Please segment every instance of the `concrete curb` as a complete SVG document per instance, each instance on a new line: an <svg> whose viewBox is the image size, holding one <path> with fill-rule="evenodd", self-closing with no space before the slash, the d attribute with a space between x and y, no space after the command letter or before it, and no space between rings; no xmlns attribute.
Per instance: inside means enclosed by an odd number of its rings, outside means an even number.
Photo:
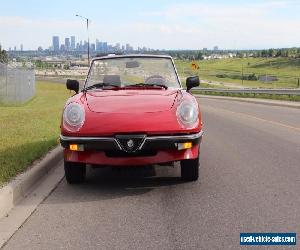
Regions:
<svg viewBox="0 0 300 250"><path fill-rule="evenodd" d="M246 98L230 97L218 96L206 95L202 95L196 94L193 96L203 98L212 99L227 100L241 102L251 103L258 104L273 106L285 107L294 108L300 109L300 103L297 102L281 101L265 99Z"/></svg>
<svg viewBox="0 0 300 250"><path fill-rule="evenodd" d="M61 146L58 146L52 150L45 155L42 159L37 162L33 163L33 165L25 172L19 175L9 183L0 189L0 219L8 215L9 211L21 200L27 196L27 195L32 189L36 183L54 167L55 167L58 162L63 158L63 155Z"/></svg>

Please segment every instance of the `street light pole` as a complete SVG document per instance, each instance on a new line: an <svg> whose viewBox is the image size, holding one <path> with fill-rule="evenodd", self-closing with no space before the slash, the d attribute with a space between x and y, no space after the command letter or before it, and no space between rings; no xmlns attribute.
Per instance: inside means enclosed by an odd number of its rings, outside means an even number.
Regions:
<svg viewBox="0 0 300 250"><path fill-rule="evenodd" d="M76 14L76 16L86 20L87 29L88 37L88 65L90 65L90 48L89 33L89 25L90 19L87 18L80 15Z"/></svg>
<svg viewBox="0 0 300 250"><path fill-rule="evenodd" d="M242 62L242 86L244 82L244 67Z"/></svg>

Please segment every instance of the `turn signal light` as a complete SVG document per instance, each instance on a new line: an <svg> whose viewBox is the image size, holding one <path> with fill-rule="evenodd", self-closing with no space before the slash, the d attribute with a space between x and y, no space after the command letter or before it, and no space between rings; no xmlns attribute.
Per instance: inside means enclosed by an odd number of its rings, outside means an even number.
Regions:
<svg viewBox="0 0 300 250"><path fill-rule="evenodd" d="M84 151L83 146L83 145L74 144L70 144L69 147L70 150L75 151Z"/></svg>
<svg viewBox="0 0 300 250"><path fill-rule="evenodd" d="M178 150L180 150L192 148L192 142L187 142L183 143L178 143Z"/></svg>

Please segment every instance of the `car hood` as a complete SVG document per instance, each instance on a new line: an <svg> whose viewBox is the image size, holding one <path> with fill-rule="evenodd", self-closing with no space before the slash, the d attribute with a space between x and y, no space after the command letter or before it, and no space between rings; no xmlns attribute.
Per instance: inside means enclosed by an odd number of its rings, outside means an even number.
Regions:
<svg viewBox="0 0 300 250"><path fill-rule="evenodd" d="M160 89L132 89L124 90L112 90L90 91L86 93L87 105L90 111L100 113L137 113L158 112L170 110L174 104L176 98L178 94L179 89L166 89L168 90Z"/></svg>

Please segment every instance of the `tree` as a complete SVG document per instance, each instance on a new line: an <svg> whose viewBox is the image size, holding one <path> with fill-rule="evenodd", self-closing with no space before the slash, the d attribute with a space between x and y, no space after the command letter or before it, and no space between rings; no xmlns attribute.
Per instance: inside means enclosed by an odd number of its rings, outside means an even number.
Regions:
<svg viewBox="0 0 300 250"><path fill-rule="evenodd" d="M278 49L276 53L276 57L281 57L282 55L282 50L280 49Z"/></svg>
<svg viewBox="0 0 300 250"><path fill-rule="evenodd" d="M236 55L237 55L238 58L243 58L243 53L240 51L238 51Z"/></svg>
<svg viewBox="0 0 300 250"><path fill-rule="evenodd" d="M276 53L277 52L273 49L271 47L268 51L268 57L274 57Z"/></svg>
<svg viewBox="0 0 300 250"><path fill-rule="evenodd" d="M262 50L261 52L261 56L264 57L268 57L268 51L266 50Z"/></svg>
<svg viewBox="0 0 300 250"><path fill-rule="evenodd" d="M197 53L196 60L202 60L203 58L203 53L200 51Z"/></svg>
<svg viewBox="0 0 300 250"><path fill-rule="evenodd" d="M8 61L8 56L6 51L4 50L2 50L1 44L0 46L0 62L3 63L7 63Z"/></svg>

